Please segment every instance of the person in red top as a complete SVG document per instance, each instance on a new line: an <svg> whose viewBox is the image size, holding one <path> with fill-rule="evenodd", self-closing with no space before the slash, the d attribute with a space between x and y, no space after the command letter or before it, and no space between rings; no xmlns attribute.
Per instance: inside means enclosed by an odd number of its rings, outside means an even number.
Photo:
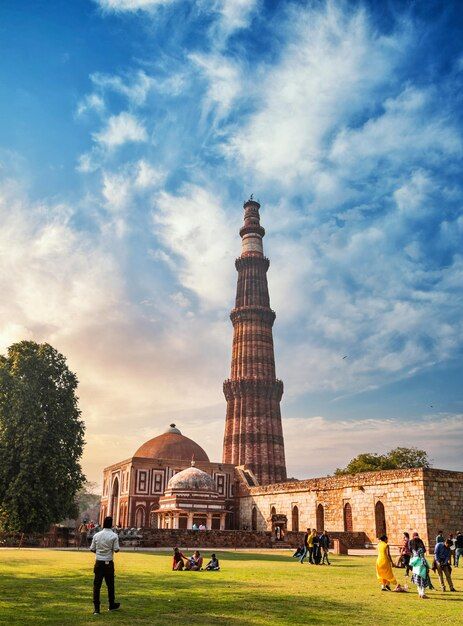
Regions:
<svg viewBox="0 0 463 626"><path fill-rule="evenodd" d="M400 550L400 554L402 563L406 570L405 576L409 577L409 573L412 569L410 566L410 560L412 553L410 547L410 537L408 532L404 532L403 543Z"/></svg>
<svg viewBox="0 0 463 626"><path fill-rule="evenodd" d="M186 560L187 558L180 551L178 547L175 547L174 550L173 559L172 570L177 571L181 571L184 567L184 559Z"/></svg>

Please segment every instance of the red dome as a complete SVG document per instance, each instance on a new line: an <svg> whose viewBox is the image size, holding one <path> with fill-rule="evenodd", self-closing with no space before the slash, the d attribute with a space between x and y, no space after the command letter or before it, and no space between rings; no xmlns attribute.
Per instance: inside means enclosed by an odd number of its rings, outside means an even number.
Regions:
<svg viewBox="0 0 463 626"><path fill-rule="evenodd" d="M209 459L205 451L195 442L187 437L183 436L173 423L166 432L146 442L135 452L134 456L138 457L160 459L180 461L192 461L190 460L209 462Z"/></svg>

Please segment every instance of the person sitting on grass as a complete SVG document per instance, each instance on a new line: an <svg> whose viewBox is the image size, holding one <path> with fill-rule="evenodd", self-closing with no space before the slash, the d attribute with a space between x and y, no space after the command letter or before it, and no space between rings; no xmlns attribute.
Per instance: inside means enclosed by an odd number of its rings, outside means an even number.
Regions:
<svg viewBox="0 0 463 626"><path fill-rule="evenodd" d="M172 570L175 571L180 571L184 569L184 562L187 558L180 551L178 547L175 547L174 550L173 559Z"/></svg>
<svg viewBox="0 0 463 626"><path fill-rule="evenodd" d="M379 539L378 548L378 556L376 564L377 577L381 584L381 591L391 591L390 583L395 586L394 591L399 592L406 591L397 581L392 571L393 563L388 543L387 544L388 539L386 535L382 535Z"/></svg>
<svg viewBox="0 0 463 626"><path fill-rule="evenodd" d="M422 548L420 548L414 554L410 560L410 565L412 568L412 576L411 580L416 584L419 597L422 599L427 599L428 597L425 593L426 587L429 587L429 580L430 582L429 571L430 567L429 564L424 556L424 552Z"/></svg>
<svg viewBox="0 0 463 626"><path fill-rule="evenodd" d="M211 554L211 559L208 563L205 568L206 571L219 571L220 567L219 562L215 554Z"/></svg>
<svg viewBox="0 0 463 626"><path fill-rule="evenodd" d="M192 564L190 569L194 571L198 571L202 569L203 561L203 557L201 556L199 551L195 551L191 560Z"/></svg>

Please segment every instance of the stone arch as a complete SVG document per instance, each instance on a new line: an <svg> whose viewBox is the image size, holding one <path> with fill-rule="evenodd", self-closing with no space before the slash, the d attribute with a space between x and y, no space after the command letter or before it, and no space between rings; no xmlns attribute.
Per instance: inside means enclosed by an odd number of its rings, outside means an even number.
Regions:
<svg viewBox="0 0 463 626"><path fill-rule="evenodd" d="M273 516L271 515L276 515L276 510L275 506L272 506L270 510L270 515Z"/></svg>
<svg viewBox="0 0 463 626"><path fill-rule="evenodd" d="M324 531L324 506L320 503L319 503L316 510L316 526L318 531Z"/></svg>
<svg viewBox="0 0 463 626"><path fill-rule="evenodd" d="M351 532L353 531L353 527L352 508L350 503L346 502L344 506L343 512L344 526L344 531L347 532Z"/></svg>
<svg viewBox="0 0 463 626"><path fill-rule="evenodd" d="M253 531L257 531L257 508L254 506L253 505L251 516L251 530Z"/></svg>
<svg viewBox="0 0 463 626"><path fill-rule="evenodd" d="M378 538L387 533L385 510L384 505L381 500L378 500L375 505L375 519L376 537Z"/></svg>
<svg viewBox="0 0 463 626"><path fill-rule="evenodd" d="M118 521L119 513L118 509L119 507L119 478L116 476L113 482L111 494L111 498L110 513L113 519L113 525L117 525Z"/></svg>
<svg viewBox="0 0 463 626"><path fill-rule="evenodd" d="M292 506L292 526L291 524L292 531L297 532L299 531L299 510L297 505Z"/></svg>
<svg viewBox="0 0 463 626"><path fill-rule="evenodd" d="M139 506L136 508L135 515L135 527L140 528L144 527L145 523L145 507L143 506Z"/></svg>

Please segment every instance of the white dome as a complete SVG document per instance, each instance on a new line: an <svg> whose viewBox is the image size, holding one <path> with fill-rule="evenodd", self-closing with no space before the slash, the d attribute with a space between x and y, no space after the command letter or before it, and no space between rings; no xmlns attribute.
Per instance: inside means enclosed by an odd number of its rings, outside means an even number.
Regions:
<svg viewBox="0 0 463 626"><path fill-rule="evenodd" d="M214 480L209 474L195 467L190 467L177 473L169 480L167 490L210 491L217 492Z"/></svg>

